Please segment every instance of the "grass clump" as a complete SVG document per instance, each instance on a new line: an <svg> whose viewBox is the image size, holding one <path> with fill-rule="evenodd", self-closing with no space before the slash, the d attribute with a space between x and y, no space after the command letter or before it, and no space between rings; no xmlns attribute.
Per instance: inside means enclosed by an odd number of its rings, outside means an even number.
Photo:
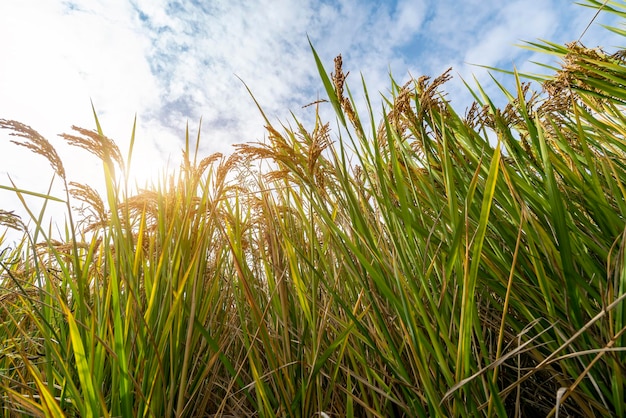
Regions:
<svg viewBox="0 0 626 418"><path fill-rule="evenodd" d="M561 414L580 417L624 415L624 386L626 170L625 68L622 51L612 55L576 44L561 46L547 43L530 45L562 59L564 65L542 80L547 94L538 95L515 73L513 92L501 87L508 104L498 109L479 85L474 91L476 101L465 115L458 115L442 94L449 72L431 80L424 76L401 85L391 79L391 95L384 98L381 121L363 83L367 107L359 113L338 57L330 77L314 50L315 60L339 125L335 133L318 116L311 130L296 120L293 127L275 128L266 117L267 142L240 145L229 158L218 154L201 158L188 132L181 168L147 189L132 190L124 179L131 163L102 132L77 128L62 138L102 159L107 196L86 185L67 181L61 160L48 141L27 125L0 119L0 125L21 139L18 143L46 157L67 191L63 199L6 186L23 200L26 193L66 202L68 215L65 240L55 241L42 226L43 213L29 213L36 224L16 249L0 251L0 392L3 416L552 416ZM0 224L25 231L21 218L2 210ZM72 204L83 204L82 218L73 221ZM616 5L608 12L625 12Z"/></svg>

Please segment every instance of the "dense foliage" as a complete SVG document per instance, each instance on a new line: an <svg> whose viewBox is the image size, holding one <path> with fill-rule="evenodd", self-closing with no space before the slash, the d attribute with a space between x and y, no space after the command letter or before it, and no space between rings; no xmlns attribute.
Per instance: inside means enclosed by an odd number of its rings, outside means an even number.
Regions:
<svg viewBox="0 0 626 418"><path fill-rule="evenodd" d="M626 416L625 376L626 316L626 67L623 50L612 54L575 43L563 46L539 42L529 46L560 58L563 65L542 79L544 94L537 94L515 73L513 91L502 90L509 104L498 109L478 85L475 105L461 117L441 95L448 73L432 80L422 77L401 85L392 80L392 95L385 99L382 121L362 84L369 108L359 113L346 83L340 56L330 77L313 50L320 75L339 121L336 133L318 117L311 130L294 120L294 128L276 128L267 120L267 142L240 145L232 155L200 158L188 133L181 169L147 189L132 190L125 179L130 163L97 124L97 131L76 128L63 138L103 159L106 197L87 185L70 182L52 145L29 126L14 121L0 120L18 143L47 158L65 188L68 218L65 240L55 242L42 224L44 213L29 213L37 223L17 248L0 252L0 401L2 416L329 416L585 416ZM19 216L0 210L0 223L15 229L25 229ZM611 1L603 10L624 16L626 6ZM4 185L23 199L29 192ZM80 216L71 209L82 203ZM59 199L38 193L39 199Z"/></svg>

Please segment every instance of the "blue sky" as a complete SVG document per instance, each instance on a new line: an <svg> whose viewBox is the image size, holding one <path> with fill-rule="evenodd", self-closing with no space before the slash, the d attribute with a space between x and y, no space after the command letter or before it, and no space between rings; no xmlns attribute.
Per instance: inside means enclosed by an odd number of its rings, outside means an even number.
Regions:
<svg viewBox="0 0 626 418"><path fill-rule="evenodd" d="M469 94L461 84L461 77L471 81L472 74L488 86L487 72L471 63L536 72L529 60L547 61L513 45L540 38L558 42L576 41L596 12L567 0L413 0L385 1L347 0L229 0L225 1L117 0L3 0L0 6L0 117L29 124L58 146L71 178L93 184L101 173L97 161L80 150L67 148L57 134L70 131L71 124L94 129L90 103L92 99L106 135L116 140L124 152L128 144L135 113L138 121L134 176L142 182L165 168L178 166L186 122L194 133L202 116L203 152L231 152L232 144L264 139L263 121L240 79L246 82L272 121L290 122L290 111L307 121L313 109L301 107L324 96L307 39L311 40L330 72L335 55L342 54L345 70L352 71L347 81L359 98L359 72L364 76L370 92L388 91L390 70L399 83L424 74L435 76L452 66L455 79L446 88L459 113L469 105ZM43 159L9 143L7 131L0 131L0 184L8 184L7 173L22 187L45 192L52 173ZM607 22L606 15L594 23L581 42L590 47L601 45L610 51L622 41L598 26ZM0 208L10 209L15 200L0 190Z"/></svg>

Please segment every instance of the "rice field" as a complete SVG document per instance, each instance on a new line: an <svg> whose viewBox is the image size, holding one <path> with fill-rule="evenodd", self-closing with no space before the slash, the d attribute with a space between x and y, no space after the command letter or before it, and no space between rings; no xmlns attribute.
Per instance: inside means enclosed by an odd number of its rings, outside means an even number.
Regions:
<svg viewBox="0 0 626 418"><path fill-rule="evenodd" d="M132 162L104 133L95 115L96 131L74 126L64 140L101 160L106 190L72 182L52 144L24 122L0 119L0 126L19 145L34 151L33 162L45 159L67 193L61 197L27 191L3 183L25 203L25 196L62 201L68 208L63 240L55 240L43 222L46 208L35 212L24 206L35 226L30 228L8 208L0 208L0 225L25 233L16 249L0 244L0 411L1 417L218 417L383 417L626 416L626 234L626 52L591 49L579 43L561 45L540 41L527 46L562 62L544 77L509 73L514 89L500 88L507 105L498 108L480 85L470 87L476 103L460 115L443 95L450 72L434 78L421 77L400 85L393 78L382 110L363 80L348 86L340 55L329 68L311 47L328 100L315 106L333 106L338 124L318 118L310 127L294 119L286 128L266 121L267 141L239 145L231 155L199 155L200 135L186 134L181 167L142 189L130 186L126 176ZM608 1L602 12L626 16L624 3ZM367 109L357 110L353 93L366 96ZM605 28L625 36L621 27ZM542 83L537 92L530 81Z"/></svg>

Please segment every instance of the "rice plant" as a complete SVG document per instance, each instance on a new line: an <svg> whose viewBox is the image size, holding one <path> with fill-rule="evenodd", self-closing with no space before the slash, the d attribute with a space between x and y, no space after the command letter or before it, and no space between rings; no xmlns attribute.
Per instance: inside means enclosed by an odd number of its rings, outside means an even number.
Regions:
<svg viewBox="0 0 626 418"><path fill-rule="evenodd" d="M508 103L499 109L480 85L470 86L476 102L463 116L455 111L444 94L451 73L391 83L390 95L373 98L363 80L351 89L339 55L330 73L311 48L329 103L317 103L312 127L297 120L278 128L265 117L267 140L239 145L231 155L198 156L200 137L186 134L181 166L144 189L129 186L134 128L126 158L96 120L96 131L75 127L63 139L101 158L105 190L71 182L53 146L32 128L17 121L0 120L15 142L46 158L67 193L61 197L2 184L20 198L35 228L9 210L0 210L0 225L25 232L18 248L0 250L0 401L2 416L155 416L423 417L440 416L625 416L626 181L626 68L623 49L611 54L576 43L561 45L545 42L528 45L562 61L550 76L510 74L514 89L500 88ZM25 195L66 203L67 219L62 240L44 227L46 204L37 214L26 205ZM624 17L626 8L620 1L588 4ZM333 106L337 128L319 118L318 106ZM353 93L365 96L366 108L358 109ZM543 92L531 91L530 79L542 82Z"/></svg>

